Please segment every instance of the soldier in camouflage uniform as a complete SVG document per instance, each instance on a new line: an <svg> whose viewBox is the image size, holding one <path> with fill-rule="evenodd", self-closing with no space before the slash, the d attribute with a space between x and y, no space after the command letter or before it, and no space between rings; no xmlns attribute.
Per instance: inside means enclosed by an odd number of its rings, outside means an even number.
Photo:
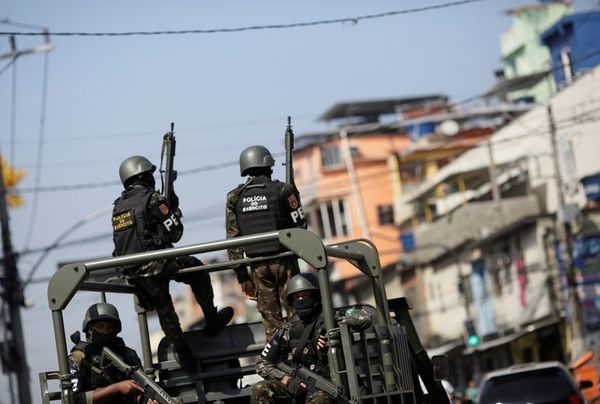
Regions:
<svg viewBox="0 0 600 404"><path fill-rule="evenodd" d="M77 404L90 404L96 402L138 403L140 396L144 391L142 387L122 373L110 374L105 373L100 366L102 350L105 346L109 348L129 365L141 367L140 359L134 350L127 347L122 339L116 335L121 331L121 322L117 310L113 305L105 303L98 303L89 307L84 318L82 329L86 336L86 341L78 341L69 356L71 372L74 379L74 396ZM149 400L148 404L159 404L154 400Z"/></svg>
<svg viewBox="0 0 600 404"><path fill-rule="evenodd" d="M256 366L257 373L265 379L253 386L250 404L263 404L276 402L295 403L327 404L333 403L334 399L321 390L307 391L304 383L295 377L286 373L277 367L277 362L282 361L292 367L303 366L326 378L330 377L327 356L327 342L317 280L314 274L307 273L293 276L287 284L287 301L295 309L295 315L278 329L271 340L266 345Z"/></svg>
<svg viewBox="0 0 600 404"><path fill-rule="evenodd" d="M172 243L179 241L183 233L178 197L173 192L173 198L169 201L156 191L153 173L156 168L149 160L141 156L132 156L122 163L119 170L120 177L125 189L115 202L112 217L114 248L113 256L117 256L174 247ZM169 291L169 281L173 279L189 284L203 312L206 320L205 332L213 336L233 318L233 308L227 307L218 312L213 303L214 295L209 274L203 271L184 276L177 275L176 271L184 268L202 265L201 261L191 256L184 256L173 259L152 261L142 265L127 266L123 268L129 282L136 287L136 294L142 307L147 310L156 310L163 331L173 344L179 356L180 363L192 372L195 368L192 354L184 339L178 316L175 311Z"/></svg>
<svg viewBox="0 0 600 404"><path fill-rule="evenodd" d="M306 228L307 225L298 190L292 185L271 179L274 160L269 150L262 146L251 146L242 151L240 158L240 176L248 176L247 181L228 193L226 212L227 238L249 235L294 227ZM271 338L274 332L283 322L282 309L283 305L289 318L294 313L285 300L286 292L285 285L289 278L299 272L296 258L283 258L259 263L251 264L251 278L245 265L241 265L234 269L245 297L252 300L257 300L257 307L262 316L267 340ZM275 241L228 250L230 260L243 259L244 253L249 257L257 257L274 254L280 251L279 243Z"/></svg>

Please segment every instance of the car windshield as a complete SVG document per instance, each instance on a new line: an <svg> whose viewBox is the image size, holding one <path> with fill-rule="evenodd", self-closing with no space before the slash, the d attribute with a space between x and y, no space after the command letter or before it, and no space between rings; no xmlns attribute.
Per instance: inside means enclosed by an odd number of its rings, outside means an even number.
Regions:
<svg viewBox="0 0 600 404"><path fill-rule="evenodd" d="M546 403L563 402L567 399L575 392L574 387L571 383L567 374L561 368L548 368L524 372L519 372L512 374L492 378L485 382L482 387L479 402L484 404L491 403Z"/></svg>

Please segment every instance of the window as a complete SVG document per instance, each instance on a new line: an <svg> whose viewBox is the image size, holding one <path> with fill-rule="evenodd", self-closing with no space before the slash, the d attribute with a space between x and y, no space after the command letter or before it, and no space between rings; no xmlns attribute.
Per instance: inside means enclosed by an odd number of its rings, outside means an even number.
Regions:
<svg viewBox="0 0 600 404"><path fill-rule="evenodd" d="M329 201L323 201L314 207L309 215L310 219L310 223L314 230L317 230L320 236L325 239L336 237L343 237L351 234L351 228L349 218L348 206L345 200L334 199Z"/></svg>
<svg viewBox="0 0 600 404"><path fill-rule="evenodd" d="M385 225L394 224L394 210L392 205L381 205L377 207L377 208L379 224L381 225Z"/></svg>
<svg viewBox="0 0 600 404"><path fill-rule="evenodd" d="M323 168L329 167L338 166L342 163L341 159L340 152L338 145L331 145L329 146L325 146L321 147L321 163Z"/></svg>

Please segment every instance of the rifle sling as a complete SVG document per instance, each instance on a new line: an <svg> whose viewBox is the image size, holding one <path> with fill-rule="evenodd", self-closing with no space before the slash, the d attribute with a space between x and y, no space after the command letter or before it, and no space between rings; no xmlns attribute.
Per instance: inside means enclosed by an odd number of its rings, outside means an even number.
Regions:
<svg viewBox="0 0 600 404"><path fill-rule="evenodd" d="M316 324L317 320L314 320L310 325L305 328L297 345L292 360L294 364L301 364L300 360L303 354L304 349L309 338Z"/></svg>

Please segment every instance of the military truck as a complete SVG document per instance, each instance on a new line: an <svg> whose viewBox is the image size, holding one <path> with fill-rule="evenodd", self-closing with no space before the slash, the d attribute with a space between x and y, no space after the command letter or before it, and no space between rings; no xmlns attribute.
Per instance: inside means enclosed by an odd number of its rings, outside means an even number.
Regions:
<svg viewBox="0 0 600 404"><path fill-rule="evenodd" d="M448 403L448 398L439 380L448 370L443 358L430 359L420 342L409 314L409 303L403 298L387 300L378 253L373 243L363 238L325 246L315 233L302 229L287 229L278 231L112 258L66 264L60 267L48 283L48 304L52 314L58 364L58 371L39 373L42 402L59 401L73 404L72 379L69 369L67 341L63 319L63 312L77 291L94 291L106 293L133 293L134 289L124 281L120 283L90 280L97 271L159 259L213 252L265 242L278 241L284 252L271 256L223 262L180 270L181 274L203 271L227 270L237 265L277 258L293 256L304 261L317 272L329 347L327 354L330 366L329 384L335 389L338 402L361 403ZM167 394L159 402L208 403L248 403L252 385L242 385L243 376L255 374L254 363L266 343L262 323L236 324L225 327L216 337L207 337L200 331L187 331L184 336L193 350L198 372L191 376L180 367L175 358L173 348L164 338L159 345L157 363L152 361L146 312L136 304L142 346L143 372L137 372L148 379L142 386L159 385ZM327 261L332 257L345 259L359 269L372 285L375 304L334 308ZM369 323L356 328L350 318L353 307L369 314ZM59 391L50 391L50 383L55 385L58 381Z"/></svg>

